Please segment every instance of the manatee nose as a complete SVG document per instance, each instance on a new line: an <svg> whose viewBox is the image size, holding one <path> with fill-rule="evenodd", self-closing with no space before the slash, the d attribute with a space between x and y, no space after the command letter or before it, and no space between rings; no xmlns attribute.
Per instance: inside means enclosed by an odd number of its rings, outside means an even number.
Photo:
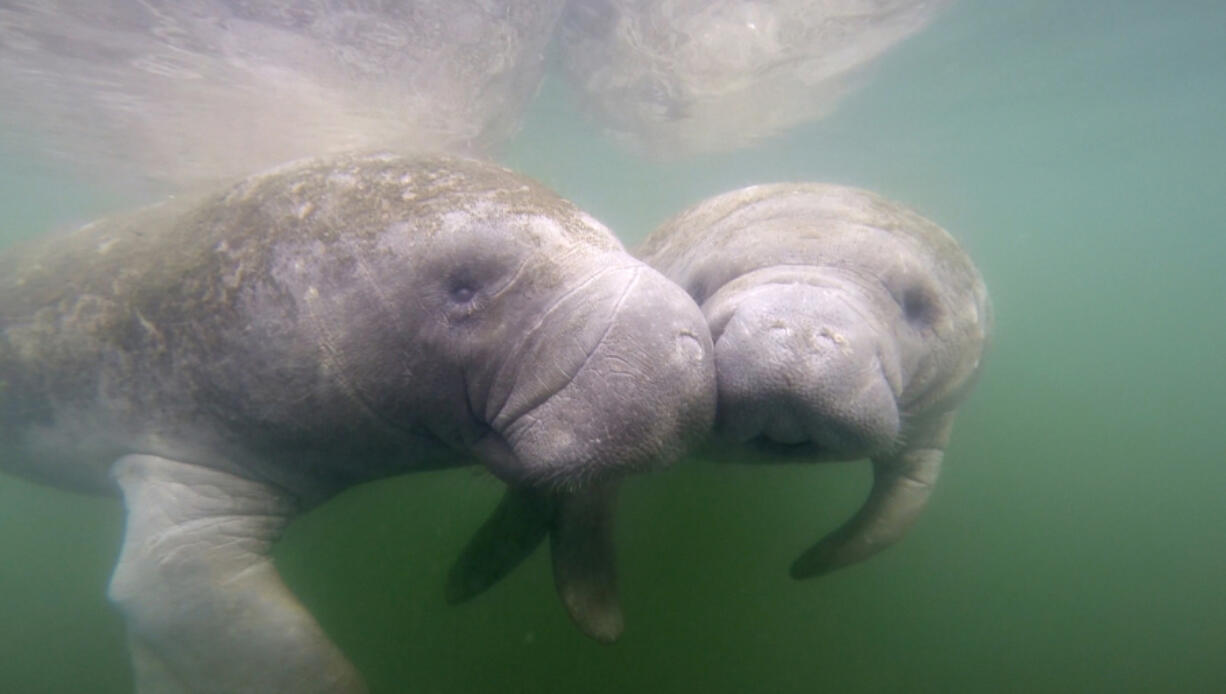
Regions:
<svg viewBox="0 0 1226 694"><path fill-rule="evenodd" d="M709 337L701 324L687 327L681 327L676 334L674 355L678 363L685 364L701 364L710 359L711 346Z"/></svg>
<svg viewBox="0 0 1226 694"><path fill-rule="evenodd" d="M793 409L785 409L774 412L772 416L768 418L763 428L763 435L775 442L787 444L797 444L805 442L809 437L808 432Z"/></svg>
<svg viewBox="0 0 1226 694"><path fill-rule="evenodd" d="M777 444L814 444L821 452L840 457L868 455L893 443L900 425L895 398L880 357L880 337L874 333L873 321L847 304L839 295L824 288L801 285L776 285L743 295L716 338L715 349L719 400L717 426L729 438L743 442L761 438Z"/></svg>
<svg viewBox="0 0 1226 694"><path fill-rule="evenodd" d="M539 387L523 387L528 396L512 394L493 422L514 449L523 479L569 485L599 477L643 470L673 462L713 428L716 395L713 347L705 316L687 293L648 266L639 264L601 274L553 312L551 323L538 331L532 364L516 381L531 386L554 379L559 386L542 393ZM583 343L563 378L556 378L559 361L541 357L577 341Z"/></svg>

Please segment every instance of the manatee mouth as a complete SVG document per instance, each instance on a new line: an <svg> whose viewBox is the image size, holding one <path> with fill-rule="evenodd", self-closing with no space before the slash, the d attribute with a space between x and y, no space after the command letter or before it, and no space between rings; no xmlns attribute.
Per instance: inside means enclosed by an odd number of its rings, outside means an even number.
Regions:
<svg viewBox="0 0 1226 694"><path fill-rule="evenodd" d="M868 457L893 446L900 430L895 360L887 351L888 336L856 286L816 272L807 278L791 267L760 272L754 279L760 283L743 286L730 282L702 306L714 330L719 397L717 428L731 439L753 451L788 460L841 460Z"/></svg>
<svg viewBox="0 0 1226 694"><path fill-rule="evenodd" d="M473 442L471 448L483 465L497 478L511 487L524 489L528 488L551 493L566 493L590 487L604 480L605 476L612 476L611 472L600 469L581 466L572 467L564 465L544 467L525 465L522 457L517 454L511 444L500 434L491 429Z"/></svg>
<svg viewBox="0 0 1226 694"><path fill-rule="evenodd" d="M810 440L795 442L779 442L763 434L752 438L741 444L755 451L782 460L800 462L824 459L832 454L830 450L819 443Z"/></svg>
<svg viewBox="0 0 1226 694"><path fill-rule="evenodd" d="M524 467L510 445L500 433L488 427L482 435L471 444L471 448L485 466L496 476L504 482L511 485L518 485L526 483L526 476Z"/></svg>

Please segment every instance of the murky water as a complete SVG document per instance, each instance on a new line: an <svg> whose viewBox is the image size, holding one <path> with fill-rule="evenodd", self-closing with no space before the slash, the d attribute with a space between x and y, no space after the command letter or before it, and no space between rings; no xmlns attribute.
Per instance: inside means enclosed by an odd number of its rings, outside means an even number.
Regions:
<svg viewBox="0 0 1226 694"><path fill-rule="evenodd" d="M748 467L694 463L626 485L617 532L627 633L611 648L587 641L571 627L554 595L544 551L483 597L458 609L443 605L442 582L454 554L502 493L493 477L468 470L421 474L354 489L295 523L276 555L287 581L379 692L1218 692L1226 685L1226 512L1225 365L1226 244L1222 208L1226 177L1226 5L1219 2L966 2L880 61L834 114L749 150L662 163L640 159L605 139L580 116L564 83L550 77L502 160L560 190L634 244L661 220L701 198L753 182L807 179L859 185L909 204L958 236L979 264L992 292L997 318L994 346L977 392L963 405L940 486L922 521L902 544L862 565L802 584L787 578L787 565L812 539L857 507L869 483L867 465ZM52 490L4 475L0 487L0 692L126 692L131 687L121 620L103 598L123 523L119 503ZM86 181L10 150L0 162L0 235L7 241L91 217L122 204Z"/></svg>

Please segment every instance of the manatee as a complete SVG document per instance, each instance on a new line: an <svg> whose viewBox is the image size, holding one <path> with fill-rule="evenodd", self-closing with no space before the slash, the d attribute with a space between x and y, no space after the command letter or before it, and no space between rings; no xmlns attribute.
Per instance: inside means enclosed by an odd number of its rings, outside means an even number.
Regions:
<svg viewBox="0 0 1226 694"><path fill-rule="evenodd" d="M0 125L36 142L33 155L56 154L73 168L121 189L180 189L221 183L297 158L341 153L362 148L415 152L429 150L488 155L515 132L526 104L536 93L544 71L544 55L566 0L410 0L399 2L324 2L320 0L176 0L170 3L121 0L3 0L0 9Z"/></svg>
<svg viewBox="0 0 1226 694"><path fill-rule="evenodd" d="M561 63L587 108L612 135L638 151L666 158L737 149L829 113L863 67L904 39L922 30L950 0L579 0L571 0L559 28Z"/></svg>
<svg viewBox="0 0 1226 694"><path fill-rule="evenodd" d="M992 323L990 301L981 274L951 235L915 212L870 192L836 185L799 183L752 186L707 199L665 223L644 241L638 255L687 291L701 306L715 341L718 399L715 431L696 457L707 460L749 463L872 460L875 482L867 500L855 516L800 556L790 569L794 578L807 578L861 561L900 539L922 511L936 482L957 408L976 380ZM607 539L557 515L520 513L512 523L504 517L508 508L535 508L508 498L489 521L514 537L507 541L488 526L467 546L451 581L488 586L514 567L503 545L530 541L532 523L564 536L587 532L589 548L609 548ZM613 586L612 550L601 549L600 571L586 581ZM611 515L610 503L599 497L589 505Z"/></svg>
<svg viewBox="0 0 1226 694"><path fill-rule="evenodd" d="M796 578L813 576L862 560L900 539L923 509L935 484L958 406L976 381L992 323L991 304L980 272L952 236L919 214L871 192L842 186L817 184L774 184L749 187L706 200L666 223L645 241L638 255L685 289L701 305L715 340L718 393L716 436L703 457L734 461L775 460L826 461L873 460L874 487L860 512L800 557L791 569Z"/></svg>
<svg viewBox="0 0 1226 694"><path fill-rule="evenodd" d="M108 594L127 621L138 692L364 692L359 675L282 583L269 556L270 548L291 518L353 485L402 473L479 463L516 487L562 493L604 488L623 475L670 463L710 430L715 411L713 348L703 315L687 293L626 252L606 228L541 185L495 165L456 157L365 154L316 159L283 166L209 195L157 205L8 250L0 258L0 468L53 485L102 494L121 494L128 513L122 548ZM559 558L563 569L583 560Z"/></svg>

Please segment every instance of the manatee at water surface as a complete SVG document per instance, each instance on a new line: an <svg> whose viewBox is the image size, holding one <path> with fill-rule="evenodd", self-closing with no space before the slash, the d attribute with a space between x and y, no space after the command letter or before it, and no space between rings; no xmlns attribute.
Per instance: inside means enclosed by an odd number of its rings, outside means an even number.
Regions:
<svg viewBox="0 0 1226 694"><path fill-rule="evenodd" d="M39 155L56 154L87 175L105 174L107 184L184 186L228 180L293 159L367 148L487 153L514 132L526 104L535 94L544 70L544 54L565 0L407 0L403 2L324 2L316 0L176 0L170 3L129 0L2 0L0 8L0 124L24 136Z"/></svg>
<svg viewBox="0 0 1226 694"><path fill-rule="evenodd" d="M712 427L715 393L712 345L704 318L689 295L626 252L608 230L579 209L530 180L489 163L444 156L350 155L290 164L202 198L171 201L0 253L0 467L50 484L124 496L128 527L109 593L127 620L138 692L359 692L360 677L281 582L267 552L292 516L355 484L399 473L478 462L519 487L578 491L673 461ZM561 545L561 566L580 562Z"/></svg>
<svg viewBox="0 0 1226 694"><path fill-rule="evenodd" d="M620 0L574 0L568 4L559 32L562 64L587 107L610 132L635 149L656 156L681 156L736 149L829 113L847 88L851 76L896 44L924 28L949 0Z"/></svg>

